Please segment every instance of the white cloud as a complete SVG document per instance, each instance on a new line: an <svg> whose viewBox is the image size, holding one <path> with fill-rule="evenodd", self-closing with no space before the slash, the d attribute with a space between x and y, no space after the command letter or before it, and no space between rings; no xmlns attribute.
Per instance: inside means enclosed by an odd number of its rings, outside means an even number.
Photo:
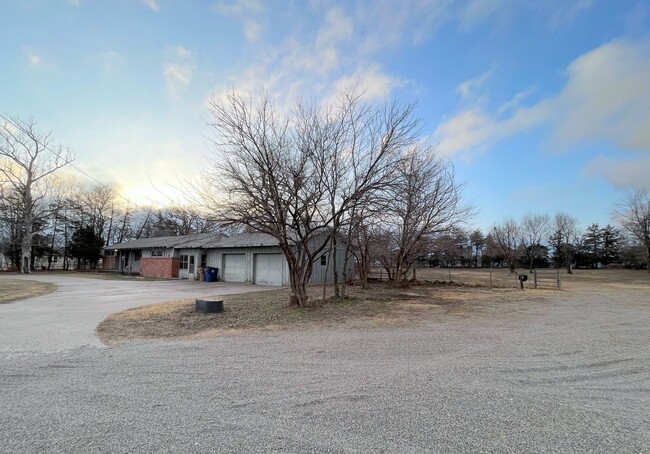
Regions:
<svg viewBox="0 0 650 454"><path fill-rule="evenodd" d="M173 49L176 56L180 59L187 59L191 57L192 55L191 51L190 51L184 47L179 45L180 46L175 46Z"/></svg>
<svg viewBox="0 0 650 454"><path fill-rule="evenodd" d="M163 72L165 77L167 93L172 98L180 98L189 84L191 83L194 71L196 67L192 61L192 52L180 45L170 49L173 56L171 61L165 64Z"/></svg>
<svg viewBox="0 0 650 454"><path fill-rule="evenodd" d="M155 12L159 12L160 11L160 7L157 0L142 0L140 1L150 9Z"/></svg>
<svg viewBox="0 0 650 454"><path fill-rule="evenodd" d="M593 6L594 0L574 0L572 1L566 1L559 5L555 6L550 14L549 21L549 25L553 28L558 28L566 26L573 22L579 16L586 11L588 11Z"/></svg>
<svg viewBox="0 0 650 454"><path fill-rule="evenodd" d="M566 147L578 142L606 139L619 147L632 150L650 151L650 81L650 39L638 42L616 40L585 54L573 62L568 69L569 80L560 94L554 101L554 110L558 115L552 119L555 126L553 141L560 147Z"/></svg>
<svg viewBox="0 0 650 454"><path fill-rule="evenodd" d="M586 169L588 174L604 177L618 187L623 188L635 187L640 188L648 186L650 171L650 156L643 156L624 160L599 157L588 164Z"/></svg>
<svg viewBox="0 0 650 454"><path fill-rule="evenodd" d="M619 148L631 150L650 151L650 76L650 40L637 41L615 40L581 56L572 62L567 71L568 81L557 96L539 102L530 107L515 107L524 95L518 94L495 113L485 111L482 107L476 106L464 110L440 124L435 134L440 143L440 150L448 154L484 150L498 141L532 127L545 124L551 126L550 146L555 149L565 149L579 143L606 140ZM511 115L503 117L509 110Z"/></svg>
<svg viewBox="0 0 650 454"><path fill-rule="evenodd" d="M193 65L172 63L168 63L164 69L164 73L166 81L166 86L169 96L173 98L179 98L186 88L191 83L194 68Z"/></svg>
<svg viewBox="0 0 650 454"><path fill-rule="evenodd" d="M255 42L259 39L261 31L261 26L259 22L255 21L246 21L244 25L244 34L248 42Z"/></svg>
<svg viewBox="0 0 650 454"><path fill-rule="evenodd" d="M504 0L469 0L459 13L459 18L461 25L464 29L470 29L487 19L501 11L509 4Z"/></svg>
<svg viewBox="0 0 650 454"><path fill-rule="evenodd" d="M494 72L494 68L491 69L476 77L472 79L465 81L458 85L457 90L463 100L466 100L474 98Z"/></svg>
<svg viewBox="0 0 650 454"><path fill-rule="evenodd" d="M38 54L35 50L29 47L23 47L23 52L27 61L28 65L33 68L41 68L47 65L42 56Z"/></svg>
<svg viewBox="0 0 650 454"><path fill-rule="evenodd" d="M224 0L220 0L215 4L215 9L219 14L227 16L242 16L264 12L264 3L260 0L234 0L230 1Z"/></svg>
<svg viewBox="0 0 650 454"><path fill-rule="evenodd" d="M372 65L358 70L351 74L340 78L333 83L333 88L330 94L324 101L325 104L334 104L337 95L349 90L356 90L363 95L364 98L370 100L385 97L393 89L404 85L404 81L396 77L383 73L378 65Z"/></svg>

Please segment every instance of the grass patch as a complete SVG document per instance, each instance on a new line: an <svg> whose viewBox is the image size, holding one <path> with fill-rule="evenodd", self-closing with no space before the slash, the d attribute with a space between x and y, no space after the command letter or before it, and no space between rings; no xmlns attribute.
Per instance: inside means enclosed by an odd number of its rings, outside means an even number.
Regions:
<svg viewBox="0 0 650 454"><path fill-rule="evenodd" d="M322 296L322 287L310 287L310 295L314 304L307 308L288 307L289 293L287 289L208 298L207 299L224 299L224 313L204 314L195 312L194 299L185 299L159 304L148 305L123 311L109 316L97 328L97 333L102 341L111 344L137 339L154 339L191 337L239 332L249 330L269 330L289 327L306 328L318 326L357 325L399 323L407 319L417 320L418 315L422 309L434 307L440 308L464 303L472 298L450 299L443 288L420 287L409 289L394 289L384 284L365 290L358 287L348 287L348 298L334 298L330 295L325 301L319 300Z"/></svg>
<svg viewBox="0 0 650 454"><path fill-rule="evenodd" d="M0 279L0 304L8 303L53 292L57 288L55 284L28 280L8 279Z"/></svg>

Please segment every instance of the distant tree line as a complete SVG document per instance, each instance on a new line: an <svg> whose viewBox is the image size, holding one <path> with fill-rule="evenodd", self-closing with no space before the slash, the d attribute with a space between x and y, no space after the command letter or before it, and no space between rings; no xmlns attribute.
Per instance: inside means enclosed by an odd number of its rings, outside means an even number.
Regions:
<svg viewBox="0 0 650 454"><path fill-rule="evenodd" d="M531 269L553 267L564 268L570 273L573 268L596 268L614 265L638 269L647 267L647 257L642 243L630 233L609 224L603 227L596 223L591 224L581 231L578 227L577 220L564 213L558 213L552 218L547 215L528 214L519 221L509 218L494 225L486 234L479 229L471 230L456 227L445 233L432 238L429 249L426 254L420 256L418 262L420 266L443 267L506 267L514 271L517 267Z"/></svg>

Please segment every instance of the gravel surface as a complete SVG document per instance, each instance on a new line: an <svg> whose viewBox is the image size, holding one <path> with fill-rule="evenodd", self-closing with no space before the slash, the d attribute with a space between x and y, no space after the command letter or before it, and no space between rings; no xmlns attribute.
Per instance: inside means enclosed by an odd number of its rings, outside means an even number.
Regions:
<svg viewBox="0 0 650 454"><path fill-rule="evenodd" d="M480 310L427 319L407 328L350 328L256 333L182 342L142 342L109 349L86 347L51 353L0 352L0 451L8 453L59 452L91 453L326 452L518 452L650 453L650 306L647 289L617 290L609 295L561 292L553 300L487 304Z"/></svg>
<svg viewBox="0 0 650 454"><path fill-rule="evenodd" d="M231 283L209 283L194 281L147 281L138 279L126 280L110 280L86 278L78 275L67 275L43 273L35 273L28 275L6 274L0 276L0 280L5 279L37 280L57 285L57 290L46 295L0 305L0 352L61 352L83 346L104 347L95 334L95 327L107 316L115 312L151 303L158 303L175 299L193 297L205 297L217 294L222 295L276 289L276 287Z"/></svg>

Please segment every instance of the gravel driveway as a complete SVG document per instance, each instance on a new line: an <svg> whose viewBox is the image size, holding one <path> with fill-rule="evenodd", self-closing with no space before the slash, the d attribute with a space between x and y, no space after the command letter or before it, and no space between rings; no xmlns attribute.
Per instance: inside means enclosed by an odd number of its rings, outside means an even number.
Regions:
<svg viewBox="0 0 650 454"><path fill-rule="evenodd" d="M553 300L486 304L481 310L424 320L407 328L346 328L242 334L189 342L142 342L109 349L86 346L66 351L32 354L0 353L0 452L37 452L198 453L219 452L454 452L553 452L650 453L650 306L647 288L602 293L560 292Z"/></svg>
<svg viewBox="0 0 650 454"><path fill-rule="evenodd" d="M219 282L209 283L194 281L147 281L138 279L124 280L97 279L54 274L36 273L28 276L11 274L0 275L0 279L12 279L35 280L54 283L59 287L52 293L12 303L0 305L0 352L58 352L82 346L104 347L95 334L95 327L109 314L133 307L183 298L205 297L217 294L221 295L250 292L278 288L274 287Z"/></svg>

